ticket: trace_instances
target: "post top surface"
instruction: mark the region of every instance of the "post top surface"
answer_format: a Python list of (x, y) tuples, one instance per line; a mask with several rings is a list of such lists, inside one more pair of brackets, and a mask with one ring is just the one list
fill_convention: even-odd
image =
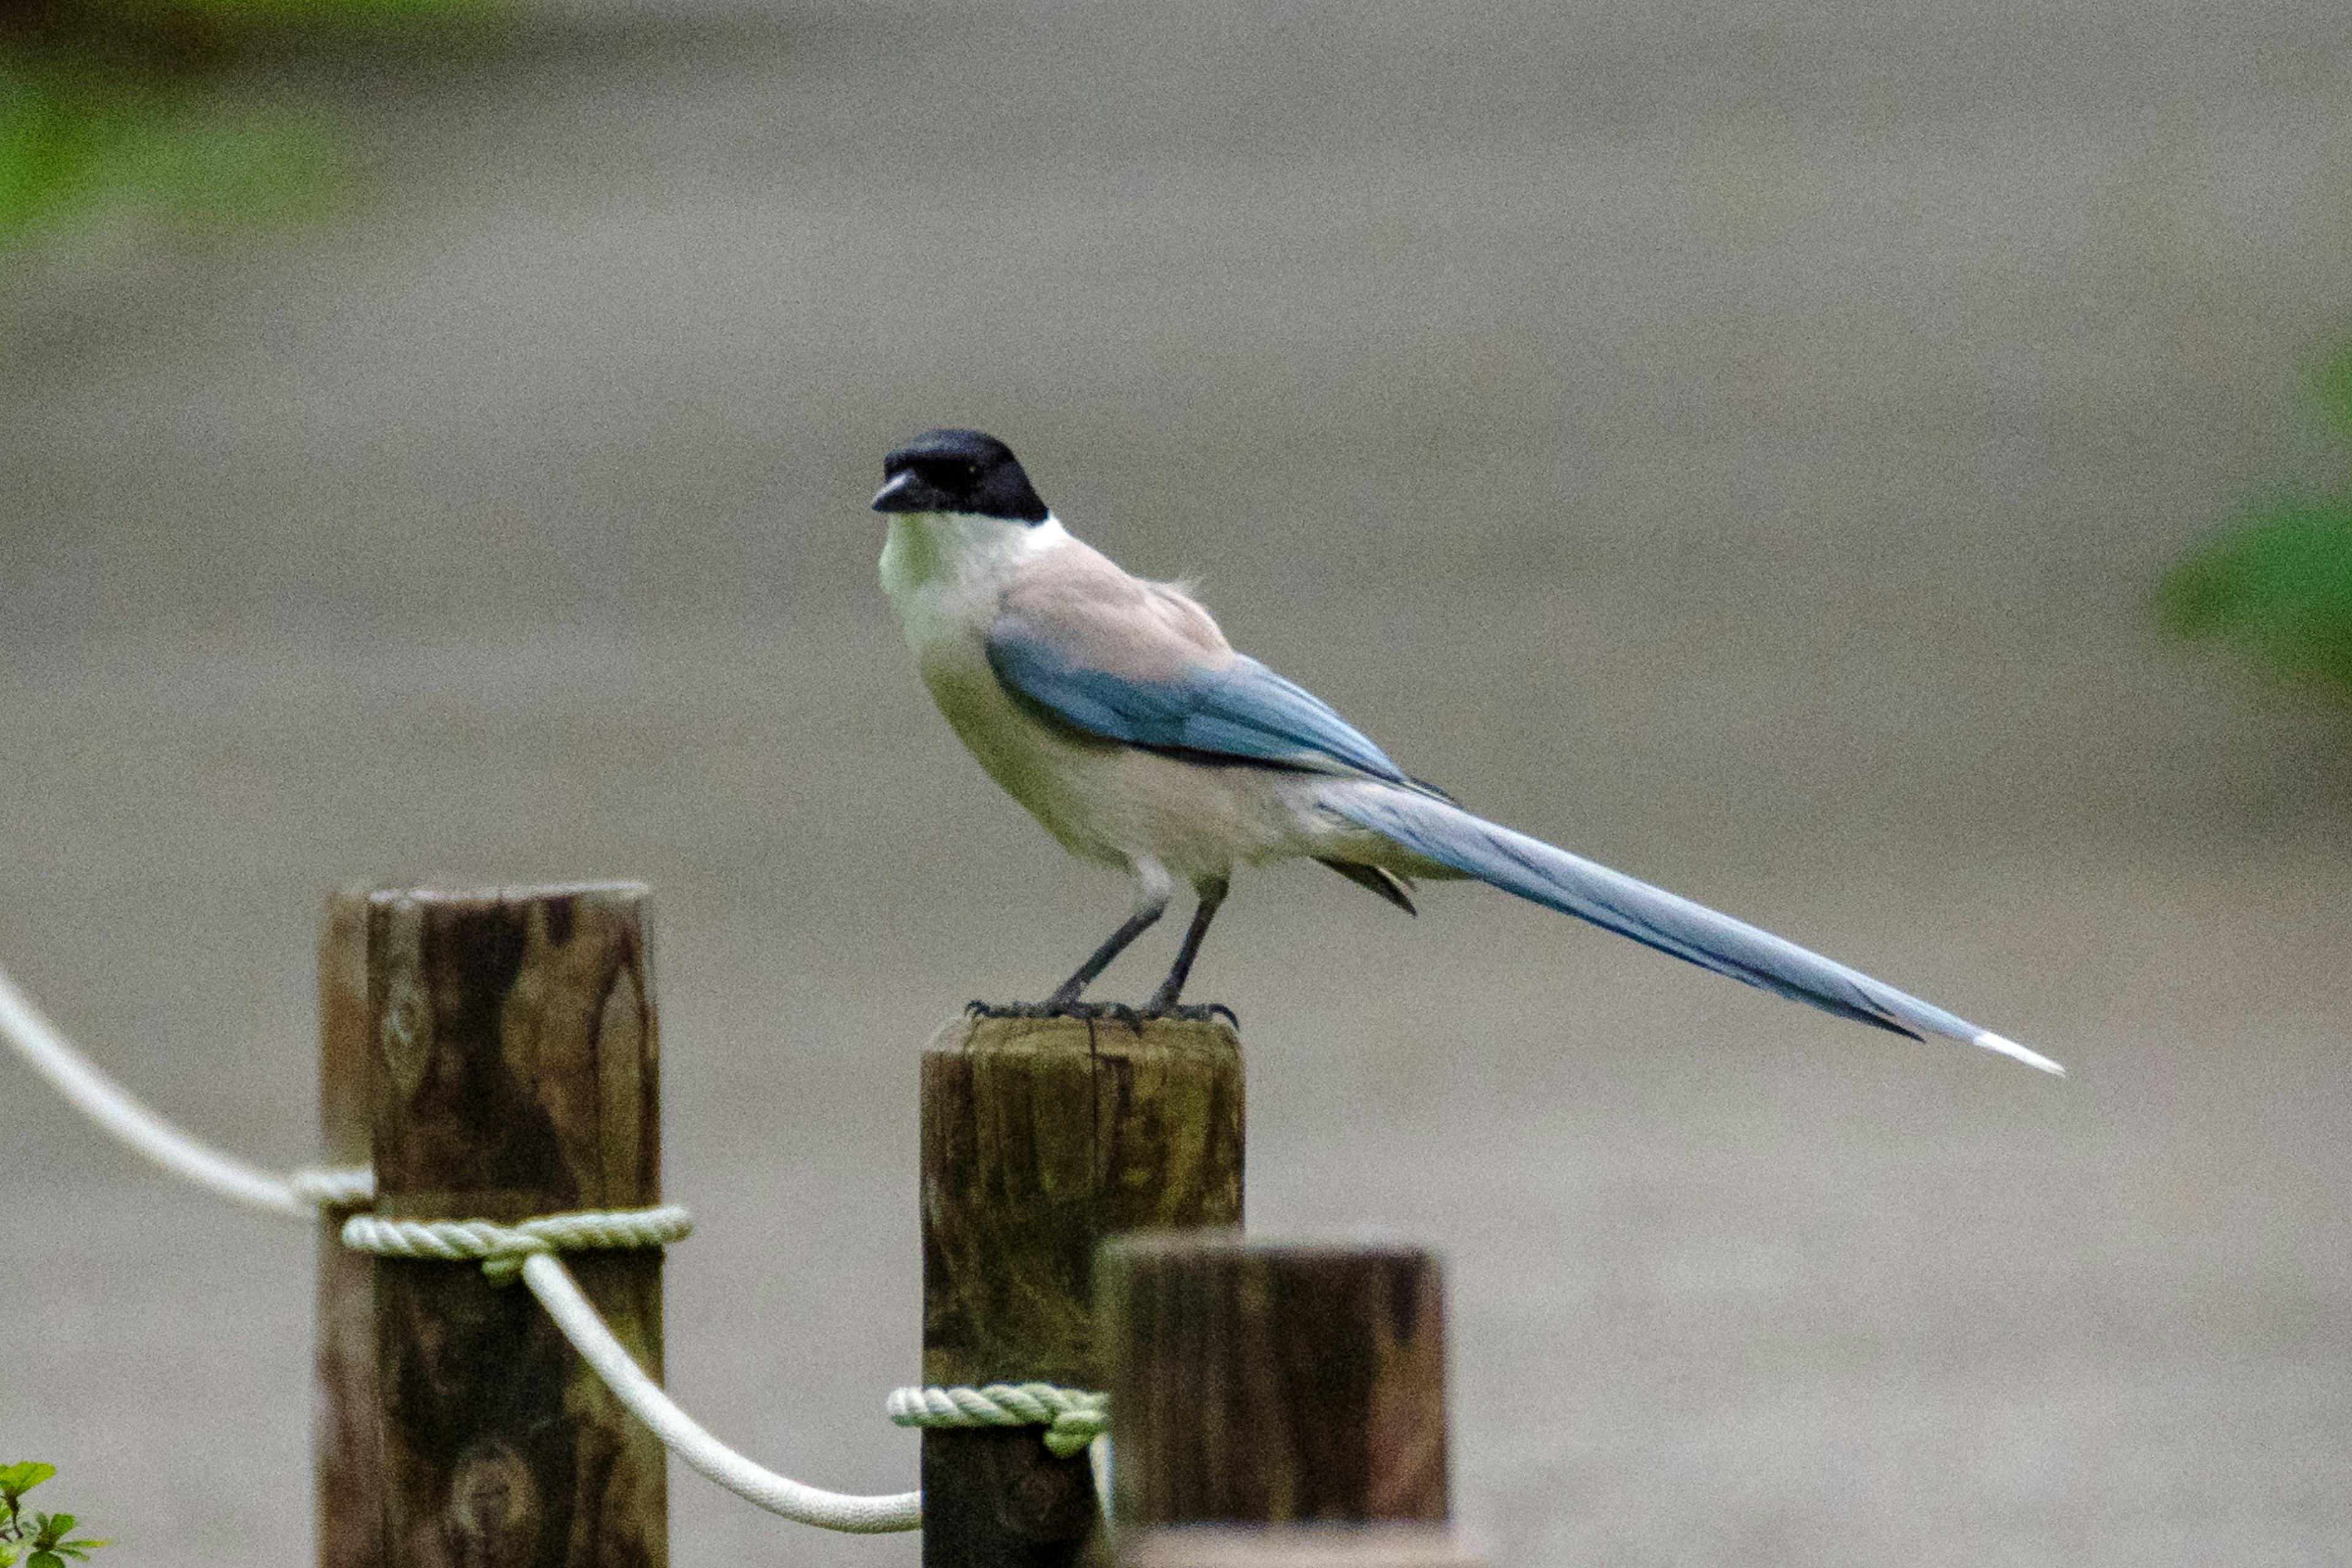
[(564, 899), (588, 898), (614, 902), (638, 901), (650, 898), (651, 887), (643, 881), (619, 879), (544, 883), (499, 884), (477, 887), (373, 888), (366, 895), (369, 904), (382, 906), (408, 902), (440, 905), (510, 905)]
[(1074, 1051), (1078, 1053), (1119, 1054), (1138, 1050), (1223, 1057), (1240, 1052), (1238, 1031), (1224, 1018), (1200, 1019), (1140, 1016), (1135, 1018), (1062, 1016), (978, 1016), (966, 1013), (945, 1022), (925, 1047), (926, 1053), (1039, 1052)]

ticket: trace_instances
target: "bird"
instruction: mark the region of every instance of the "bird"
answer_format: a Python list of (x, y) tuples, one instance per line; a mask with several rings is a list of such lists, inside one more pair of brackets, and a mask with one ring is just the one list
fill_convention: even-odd
[(988, 774), (1074, 856), (1129, 873), (1135, 891), (1129, 915), (1043, 1004), (1043, 1012), (1085, 1012), (1084, 990), (1169, 909), (1178, 879), (1190, 883), (1196, 907), (1173, 964), (1142, 1012), (1173, 1012), (1236, 869), (1301, 858), (1317, 861), (1410, 914), (1418, 880), (1476, 879), (1749, 985), (1912, 1039), (1944, 1036), (2063, 1077), (2057, 1061), (1755, 926), (1473, 814), (1439, 788), (1410, 775), (1328, 703), (1234, 647), (1183, 584), (1139, 578), (1072, 534), (1043, 500), (1005, 443), (974, 429), (941, 427), (887, 452), (873, 509), (887, 519), (878, 573), (924, 685), (953, 731)]

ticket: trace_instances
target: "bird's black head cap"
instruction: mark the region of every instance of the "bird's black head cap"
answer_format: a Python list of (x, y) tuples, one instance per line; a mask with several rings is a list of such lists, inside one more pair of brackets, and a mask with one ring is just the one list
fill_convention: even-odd
[(1050, 513), (1030, 483), (1019, 461), (1003, 442), (976, 430), (949, 428), (933, 430), (889, 453), (884, 463), (887, 481), (873, 501), (874, 510), (887, 513), (929, 511), (973, 514), (1034, 524), (1045, 521)]

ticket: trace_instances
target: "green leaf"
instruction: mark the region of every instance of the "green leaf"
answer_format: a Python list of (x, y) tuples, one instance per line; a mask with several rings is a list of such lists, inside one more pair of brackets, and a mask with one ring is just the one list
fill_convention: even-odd
[(37, 1551), (28, 1561), (25, 1568), (65, 1568), (64, 1561), (54, 1552), (47, 1551)]
[(2352, 341), (2337, 346), (2324, 363), (2315, 379), (2315, 387), (2324, 412), (2331, 424), (2342, 434), (2352, 437)]
[(36, 1462), (27, 1461), (0, 1468), (0, 1495), (4, 1495), (12, 1502), (18, 1497), (53, 1477), (57, 1473), (54, 1466)]
[(77, 1516), (63, 1512), (40, 1516), (39, 1537), (36, 1544), (46, 1547), (53, 1547), (68, 1534), (77, 1521)]
[(2158, 584), (2155, 607), (2165, 628), (2177, 636), (2215, 639), (2233, 645), (2276, 679), (2316, 683), (2352, 695), (2352, 502), (2281, 494), (2245, 509), (2232, 527), (2176, 563)]

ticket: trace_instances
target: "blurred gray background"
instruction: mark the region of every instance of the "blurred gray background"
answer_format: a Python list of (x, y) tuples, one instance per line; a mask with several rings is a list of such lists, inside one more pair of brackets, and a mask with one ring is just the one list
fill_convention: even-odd
[[(914, 1053), (966, 998), (1039, 995), (1125, 910), (1122, 885), (1069, 862), (965, 757), (915, 682), (873, 577), (879, 454), (943, 422), (1002, 434), (1070, 526), (1141, 573), (1194, 574), (1235, 642), (1327, 696), (1401, 760), (1495, 816), (1812, 943), (2065, 1060), (2065, 1084), (1960, 1047), (1899, 1042), (1748, 991), (1480, 888), (1436, 889), (1413, 922), (1310, 867), (1244, 881), (1195, 989), (1239, 1010), (1250, 1055), (1250, 1215), (1271, 1233), (1400, 1233), (1449, 1256), (1457, 1507), (1504, 1564), (2306, 1564), (2352, 1553), (2346, 1039), (2352, 722), (2155, 640), (2143, 605), (2150, 574), (2243, 489), (2313, 461), (2291, 405), (2309, 350), (2352, 299), (2352, 35), (2337, 0), (1694, 0), (1661, 5), (572, 3), (491, 48), (289, 79), (359, 124), (368, 198), (337, 223), (274, 239), (153, 247), (97, 224), (0, 272), (0, 962), (112, 1072), (206, 1137), (287, 1166), (313, 1150), (311, 950), (321, 896), (341, 881), (640, 876), (657, 887), (670, 1190), (702, 1226), (670, 1261), (671, 1387), (715, 1431), (796, 1478), (853, 1490), (912, 1486), (915, 1446), (879, 1408), (919, 1369)], [(307, 1561), (310, 1236), (172, 1186), (68, 1118), (20, 1065), (0, 1058), (0, 1458), (45, 1458), (121, 1568)], [(911, 1568), (915, 1541), (830, 1538), (774, 1521), (677, 1470), (675, 1560)], [(1140, 995), (1176, 938), (1160, 932), (1106, 987)]]

